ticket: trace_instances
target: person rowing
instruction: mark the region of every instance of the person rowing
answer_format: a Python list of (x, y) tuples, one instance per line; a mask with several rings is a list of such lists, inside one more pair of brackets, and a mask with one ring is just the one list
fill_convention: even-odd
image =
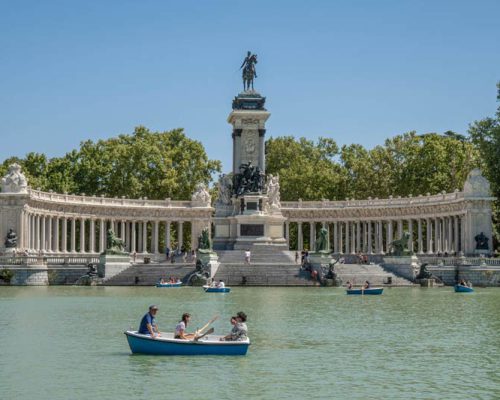
[(174, 338), (177, 339), (191, 340), (195, 338), (195, 333), (186, 333), (186, 329), (189, 322), (192, 316), (188, 313), (184, 313), (181, 320), (177, 325), (175, 329), (175, 334)]

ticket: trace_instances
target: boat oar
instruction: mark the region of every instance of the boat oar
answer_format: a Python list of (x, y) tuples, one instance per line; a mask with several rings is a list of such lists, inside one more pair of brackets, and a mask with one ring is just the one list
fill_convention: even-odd
[(197, 330), (197, 334), (202, 334), (204, 330), (208, 328), (209, 325), (213, 323), (213, 322), (219, 318), (219, 315), (216, 315), (201, 328), (202, 329)]
[(214, 328), (213, 327), (209, 329), (204, 333), (200, 335), (195, 336), (193, 340), (194, 341), (196, 341), (204, 337), (205, 336), (214, 332)]

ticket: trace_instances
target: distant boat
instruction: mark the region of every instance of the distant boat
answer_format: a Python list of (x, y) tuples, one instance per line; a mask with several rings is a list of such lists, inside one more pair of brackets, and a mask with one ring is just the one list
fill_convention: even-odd
[(456, 284), (454, 287), (455, 292), (464, 292), (462, 293), (469, 292), (474, 292), (474, 289), (471, 287)]
[(173, 333), (162, 333), (162, 337), (153, 338), (149, 335), (138, 334), (137, 331), (126, 331), (125, 334), (132, 353), (137, 354), (162, 355), (246, 355), (250, 342), (248, 338), (243, 341), (220, 341), (221, 336), (215, 335), (208, 335), (204, 338), (197, 341), (180, 339), (175, 339)]
[(231, 289), (230, 287), (225, 287), (221, 288), (208, 286), (204, 285), (203, 288), (207, 293), (228, 293), (232, 290)]
[(361, 294), (368, 295), (381, 295), (383, 292), (383, 288), (372, 288), (364, 289), (358, 288), (360, 289), (347, 289), (346, 291), (348, 295), (363, 295)]
[(178, 281), (180, 282), (172, 283), (168, 283), (170, 282), (164, 283), (158, 283), (157, 282), (156, 287), (163, 288), (177, 288), (182, 286), (182, 282)]

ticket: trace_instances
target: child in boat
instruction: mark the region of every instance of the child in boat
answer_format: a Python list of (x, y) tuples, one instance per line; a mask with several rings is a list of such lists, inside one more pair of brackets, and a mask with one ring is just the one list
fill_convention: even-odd
[(174, 338), (179, 339), (191, 340), (194, 339), (195, 335), (194, 333), (185, 333), (187, 325), (191, 318), (191, 315), (188, 313), (184, 313), (181, 320), (177, 325), (175, 329), (175, 333)]

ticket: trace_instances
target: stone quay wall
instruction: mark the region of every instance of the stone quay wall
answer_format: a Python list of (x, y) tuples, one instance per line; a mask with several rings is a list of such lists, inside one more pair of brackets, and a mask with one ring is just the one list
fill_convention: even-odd
[(469, 266), (451, 266), (447, 265), (445, 266), (428, 266), (427, 269), (434, 275), (443, 281), (444, 284), (449, 285), (455, 285), (457, 276), (459, 280), (464, 279), (474, 285), (472, 286), (496, 287), (500, 287), (500, 267), (483, 265)]

